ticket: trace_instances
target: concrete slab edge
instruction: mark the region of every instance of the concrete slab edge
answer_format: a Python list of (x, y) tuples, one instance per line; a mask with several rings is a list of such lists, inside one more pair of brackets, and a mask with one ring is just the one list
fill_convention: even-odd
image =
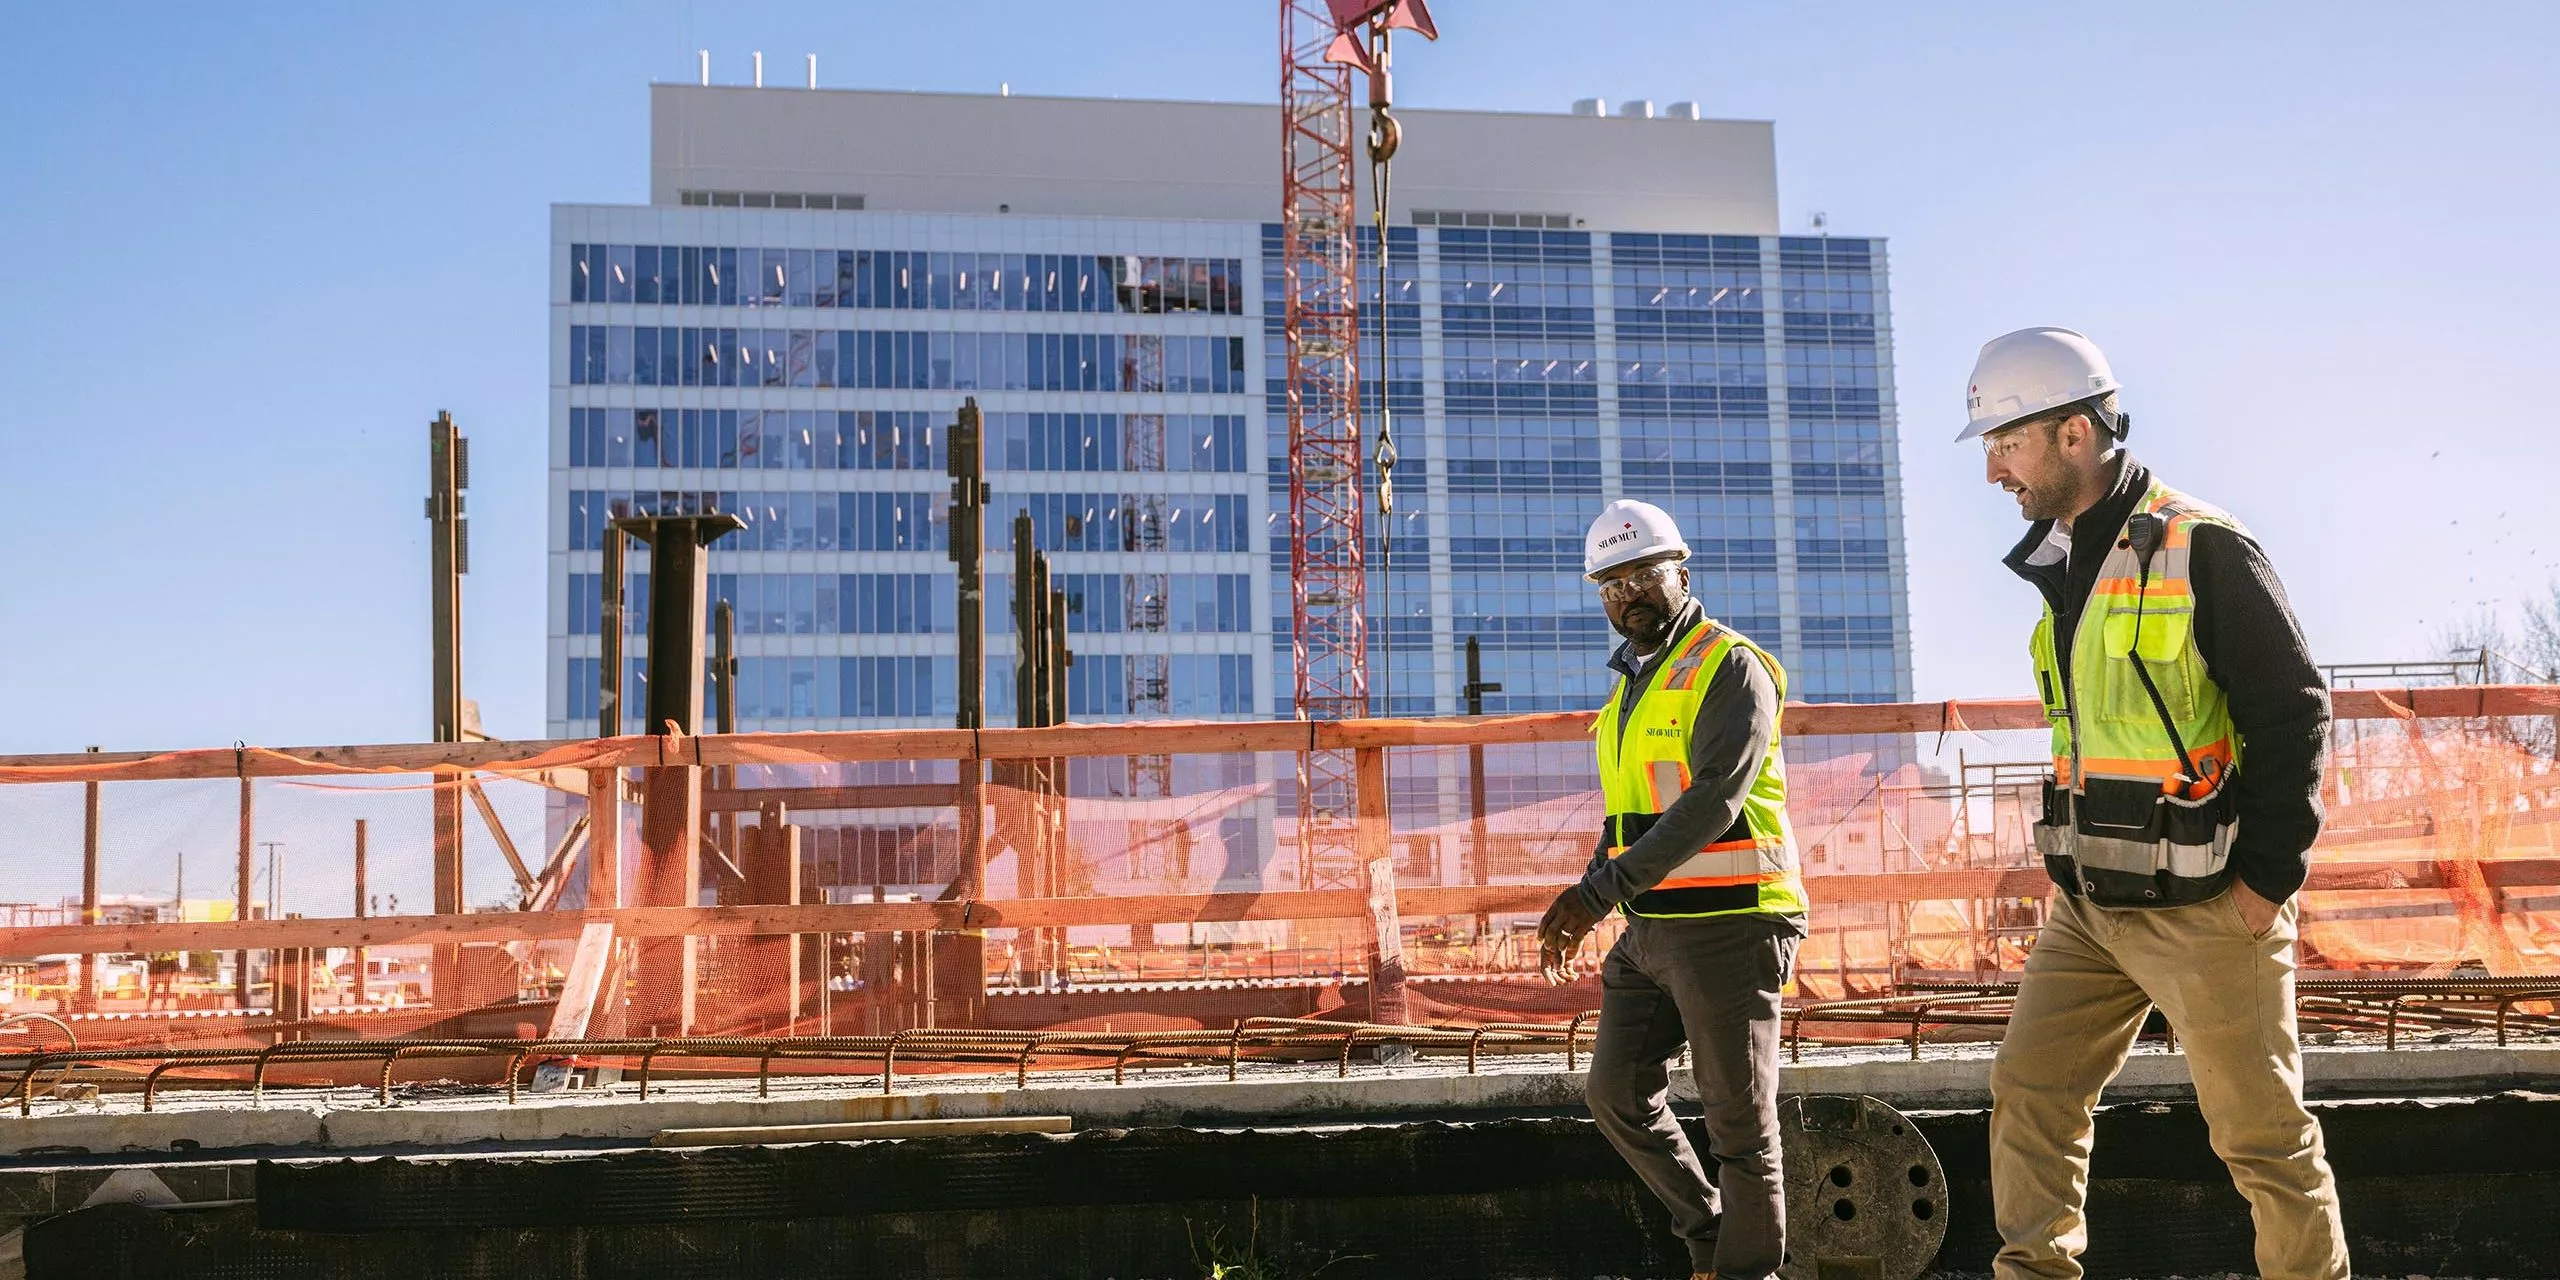
[[(1221, 1127), (1331, 1119), (1346, 1121), (1512, 1112), (1577, 1111), (1582, 1107), (1582, 1073), (1540, 1068), (1462, 1075), (1419, 1072), (1334, 1078), (1154, 1081), (1136, 1084), (933, 1089), (884, 1095), (851, 1089), (814, 1096), (795, 1092), (772, 1098), (692, 1095), (550, 1098), (502, 1104), (331, 1107), (274, 1103), (258, 1108), (188, 1108), (148, 1113), (111, 1110), (0, 1118), (0, 1154), (159, 1152), (248, 1148), (326, 1150), (572, 1141), (646, 1141), (661, 1130), (1043, 1115), (1071, 1115), (1078, 1128), (1167, 1124)], [(2315, 1097), (2448, 1095), (2560, 1086), (2560, 1047), (2459, 1048), (2394, 1053), (2315, 1049), (2305, 1054), (2307, 1091)], [(1790, 1065), (1782, 1070), (1781, 1089), (1793, 1093), (1864, 1093), (1906, 1109), (1964, 1109), (1989, 1105), (1987, 1057)], [(2131, 1058), (2105, 1095), (2110, 1102), (2191, 1098), (2192, 1084), (2182, 1055), (2145, 1053)], [(1686, 1072), (1674, 1072), (1675, 1100), (1694, 1100)]]

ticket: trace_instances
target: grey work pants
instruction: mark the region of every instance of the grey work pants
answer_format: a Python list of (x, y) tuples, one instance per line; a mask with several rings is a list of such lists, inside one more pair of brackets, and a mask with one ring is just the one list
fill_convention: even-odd
[[(1804, 928), (1796, 918), (1752, 914), (1681, 920), (1634, 919), (1604, 962), (1602, 1007), (1585, 1096), (1602, 1132), (1669, 1212), (1674, 1233), (1686, 1244), (1696, 1271), (1712, 1271), (1723, 1280), (1760, 1280), (1775, 1273), (1785, 1254), (1783, 1185), (1777, 1115), (1781, 993)], [(1669, 1108), (1668, 1066), (1687, 1042), (1717, 1176), (1711, 1179)]]

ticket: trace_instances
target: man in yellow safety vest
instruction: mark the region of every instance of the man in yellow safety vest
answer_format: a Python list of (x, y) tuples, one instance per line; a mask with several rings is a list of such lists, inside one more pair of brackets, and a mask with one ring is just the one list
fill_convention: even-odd
[(1984, 442), (1987, 480), (2012, 494), (2032, 526), (2006, 560), (2045, 600), (2029, 649), (2051, 731), (2053, 769), (2034, 840), (2059, 891), (2029, 958), (1992, 1078), (1991, 1166), (2000, 1277), (2076, 1280), (2088, 1230), (2084, 1213), (2094, 1106), (2156, 1003), (2178, 1036), (2215, 1149), (2252, 1207), (2260, 1273), (2272, 1280), (2349, 1275), (2336, 1189), (2317, 1122), (2304, 1108), (2293, 987), (2298, 892), (2322, 818), (2317, 791), (2328, 720), (2327, 691), (2261, 547), (2231, 516), (2164, 485), (2120, 446), (2130, 426), (2105, 356), (2073, 330), (2036, 327), (2002, 336), (1983, 347), (1969, 388), (1967, 438)]
[[(1610, 910), (1624, 910), (1629, 926), (1603, 962), (1601, 1017), (1586, 1085), (1586, 1100), (1606, 1137), (1665, 1206), (1698, 1275), (1755, 1280), (1775, 1274), (1786, 1254), (1777, 1105), (1781, 994), (1804, 930), (1807, 901), (1785, 808), (1786, 778), (1777, 730), (1786, 679), (1778, 662), (1748, 639), (1710, 618), (1688, 591), (1687, 547), (1671, 516), (1652, 504), (1621, 499), (1605, 508), (1586, 536), (1585, 564), (1612, 626), (1625, 640), (1609, 661), (1620, 680), (1593, 727), (1607, 815), (1598, 848), (1583, 879), (1560, 895), (1540, 923), (1541, 962), (1551, 981), (1569, 981), (1580, 940)], [(1684, 1043), (1689, 1046), (1715, 1172), (1711, 1178), (1668, 1106), (1668, 1067)]]

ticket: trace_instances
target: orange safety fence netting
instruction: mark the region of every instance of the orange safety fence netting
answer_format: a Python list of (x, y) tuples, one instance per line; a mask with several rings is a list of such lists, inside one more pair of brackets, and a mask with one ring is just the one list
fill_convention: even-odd
[[(874, 1034), (915, 1026), (1132, 1031), (1229, 1027), (1242, 1017), (1369, 1017), (1381, 857), (1390, 868), (1407, 1019), (1427, 1023), (1558, 1021), (1597, 1004), (1596, 963), (1618, 924), (1585, 947), (1582, 982), (1558, 989), (1537, 980), (1534, 924), (1549, 897), (1584, 870), (1602, 813), (1587, 741), (1578, 726), (1494, 721), (1348, 730), (1334, 750), (1375, 753), (1379, 793), (1330, 816), (1301, 814), (1299, 751), (1261, 747), (1319, 741), (1306, 725), (1075, 726), (1074, 736), (820, 734), (273, 752), (250, 749), (0, 764), (0, 929), (0, 1011), (70, 1015), (85, 1044), (266, 1044), (283, 1028), (315, 1037)], [(1851, 709), (1886, 731), (1792, 737), (1790, 813), (1815, 906), (1795, 977), (1808, 1000), (2014, 977), (2041, 923), (2048, 886), (2033, 852), (2045, 735), (2010, 704)], [(2390, 714), (2429, 705), (2411, 696), (2340, 721), (2322, 795), (2330, 816), (2303, 900), (2304, 970), (2408, 975), (2560, 973), (2560, 785), (2547, 713), (2484, 717)], [(704, 808), (691, 875), (650, 855), (642, 799), (650, 766), (707, 762), (687, 772)], [(458, 910), (438, 911), (437, 796), (459, 813)], [(82, 932), (84, 846), (97, 845), (99, 930)], [(983, 772), (974, 846), (962, 810), (963, 758)], [(356, 890), (357, 822), (364, 823), (364, 889)], [(1078, 754), (1024, 758), (1032, 743)]]

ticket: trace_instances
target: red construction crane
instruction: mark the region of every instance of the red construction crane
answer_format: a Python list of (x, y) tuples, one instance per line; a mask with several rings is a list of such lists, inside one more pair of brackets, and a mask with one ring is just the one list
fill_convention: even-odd
[[(1358, 369), (1358, 267), (1351, 74), (1355, 68), (1369, 74), (1373, 178), (1382, 180), (1397, 137), (1388, 108), (1387, 32), (1399, 27), (1437, 36), (1422, 0), (1281, 0), (1282, 236), (1295, 710), (1302, 719), (1343, 719), (1368, 714), (1363, 434)], [(1355, 763), (1348, 752), (1313, 752), (1301, 758), (1299, 856), (1302, 888), (1339, 887), (1360, 883), (1360, 867), (1353, 849)], [(1391, 509), (1392, 441), (1381, 433), (1379, 494), (1382, 511)], [(1375, 204), (1383, 272), (1385, 203), (1382, 181)]]

